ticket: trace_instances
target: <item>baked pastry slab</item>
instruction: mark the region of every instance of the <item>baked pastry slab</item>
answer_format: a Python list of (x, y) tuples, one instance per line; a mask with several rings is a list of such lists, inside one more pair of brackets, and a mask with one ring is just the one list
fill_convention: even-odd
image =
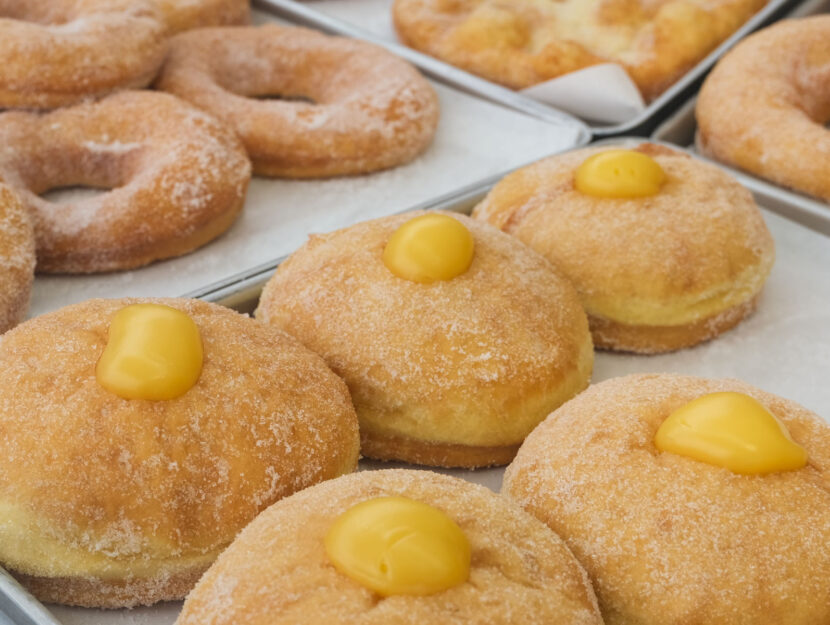
[(647, 101), (654, 99), (717, 46), (766, 4), (766, 0), (658, 0), (654, 2), (633, 0), (396, 0), (393, 9), (394, 24), (400, 37), (407, 45), (490, 80), (515, 89), (521, 89), (597, 63), (611, 62), (623, 65)]

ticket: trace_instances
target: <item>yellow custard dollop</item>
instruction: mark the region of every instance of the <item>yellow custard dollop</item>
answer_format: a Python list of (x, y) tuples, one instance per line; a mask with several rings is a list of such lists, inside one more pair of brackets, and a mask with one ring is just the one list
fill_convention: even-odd
[(195, 322), (185, 313), (165, 305), (151, 304), (135, 304), (123, 308), (114, 315), (110, 324), (107, 344), (96, 366), (97, 381), (109, 391), (125, 399), (168, 400), (181, 396), (197, 382), (202, 370), (203, 354), (201, 337)]
[(577, 190), (583, 194), (605, 198), (636, 198), (652, 196), (658, 193), (666, 179), (665, 172), (655, 160), (647, 155), (633, 150), (614, 149), (601, 152), (586, 159), (576, 170), (574, 183)]
[(468, 539), (458, 525), (443, 512), (431, 506), (408, 498), (395, 496), (375, 498), (356, 504), (338, 517), (325, 537), (325, 548), (329, 558), (338, 571), (380, 595), (427, 595), (443, 591), (465, 582), (469, 577), (471, 549)]
[(718, 392), (701, 396), (674, 411), (661, 425), (656, 434), (654, 441), (658, 449), (692, 458), (699, 461), (722, 467), (739, 474), (766, 474), (800, 469), (806, 465), (807, 455), (803, 447), (794, 442), (786, 428), (777, 418), (755, 399), (745, 394), (734, 392)]
[(437, 213), (429, 213), (415, 218), (405, 223), (396, 230), (390, 238), (383, 252), (383, 261), (388, 269), (398, 277), (420, 283), (428, 283), (450, 280), (466, 272), (470, 267), (474, 254), (474, 240), (468, 229), (459, 221), (449, 216)]

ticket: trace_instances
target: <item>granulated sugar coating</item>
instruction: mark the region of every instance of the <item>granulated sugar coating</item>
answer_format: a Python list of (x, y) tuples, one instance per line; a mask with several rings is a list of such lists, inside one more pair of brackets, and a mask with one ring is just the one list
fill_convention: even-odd
[[(0, 555), (0, 563), (11, 570), (42, 600), (88, 606), (121, 607), (183, 597), (215, 557), (256, 514), (278, 499), (317, 482), (354, 470), (358, 455), (357, 421), (345, 384), (327, 368), (324, 362), (289, 336), (222, 307), (193, 300), (165, 300), (93, 300), (33, 319), (0, 337)], [(95, 366), (105, 346), (110, 318), (124, 306), (141, 301), (152, 301), (184, 310), (198, 324), (204, 348), (204, 364), (198, 383), (179, 398), (168, 401), (125, 400), (105, 390), (96, 379)]]
[[(221, 555), (187, 599), (177, 625), (294, 625), (327, 623), (333, 625), (509, 625), (521, 623), (527, 625), (602, 625), (595, 598), (583, 570), (557, 536), (516, 506), (483, 487), (427, 471), (387, 470), (356, 473), (303, 491), (269, 508), (241, 533), (233, 545)], [(437, 507), (459, 525), (471, 544), (472, 556), (469, 581), (429, 596), (394, 595), (382, 598), (336, 570), (326, 555), (323, 540), (335, 518), (357, 503), (380, 496), (403, 496)]]
[[(33, 216), (37, 241), (38, 271), (54, 273), (88, 273), (137, 267), (159, 259), (180, 255), (203, 245), (226, 230), (242, 209), (251, 171), (244, 149), (233, 133), (205, 113), (167, 94), (134, 91), (119, 93), (96, 103), (88, 103), (42, 115), (19, 112), (0, 113), (0, 180), (13, 187)], [(112, 190), (99, 196), (56, 204), (38, 196), (52, 188), (81, 185)]]
[(480, 466), (509, 463), (522, 440), (548, 413), (588, 385), (594, 354), (586, 319), (574, 290), (545, 259), (510, 236), (467, 217), (448, 212), (470, 230), (475, 242), (474, 257), (468, 271), (450, 280), (424, 284), (396, 277), (384, 264), (381, 254), (390, 236), (402, 224), (422, 213), (413, 212), (363, 223), (325, 235), (314, 236), (282, 265), (265, 288), (257, 312), (258, 319), (285, 329), (322, 356), (349, 386), (361, 423), (362, 449), (364, 456), (442, 466)]
[(162, 14), (152, 0), (0, 0), (0, 83), (0, 108), (33, 108), (48, 109), (73, 104), (90, 97), (100, 97), (119, 89), (144, 87), (152, 81), (163, 61), (167, 48), (166, 30)]
[[(685, 625), (689, 624), (772, 625), (824, 625), (830, 622), (830, 427), (809, 410), (736, 380), (713, 380), (666, 374), (626, 376), (597, 384), (555, 412), (529, 436), (505, 474), (504, 492), (562, 536), (593, 580), (606, 625)], [(705, 393), (733, 390), (753, 396), (785, 424), (794, 440), (808, 451), (808, 467), (792, 472), (748, 476), (657, 449), (652, 441), (660, 424), (674, 410)]]
[[(438, 99), (434, 90), (412, 65), (378, 46), (354, 39), (328, 36), (309, 29), (269, 25), (260, 27), (204, 29), (181, 34), (172, 41), (170, 55), (157, 84), (159, 88), (190, 101), (232, 126), (245, 144), (256, 173), (269, 176), (305, 178), (367, 173), (407, 163), (427, 148), (435, 133), (439, 116)], [(287, 99), (261, 100), (255, 96), (281, 96)], [(300, 97), (312, 102), (289, 100)]]
[(0, 335), (24, 318), (28, 306), (34, 274), (35, 260), (35, 251), (34, 236), (28, 214), (16, 196), (7, 186), (0, 184)]
[(190, 29), (233, 24), (246, 24), (250, 18), (250, 0), (152, 0), (162, 11), (170, 33), (174, 33)]
[(667, 147), (645, 143), (633, 149), (652, 158), (666, 174), (666, 180), (656, 195), (638, 198), (600, 198), (574, 189), (574, 173), (588, 157), (613, 148), (609, 146), (588, 148), (546, 158), (506, 176), (474, 210), (474, 216), (509, 232), (550, 260), (575, 285), (588, 314), (597, 347), (649, 353), (680, 349), (707, 340), (734, 326), (752, 312), (774, 262), (774, 244), (763, 217), (748, 191), (730, 176), (714, 166)]

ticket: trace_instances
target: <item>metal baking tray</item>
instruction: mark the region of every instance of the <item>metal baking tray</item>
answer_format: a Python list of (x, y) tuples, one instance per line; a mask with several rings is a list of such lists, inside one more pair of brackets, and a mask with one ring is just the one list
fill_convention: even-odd
[[(709, 162), (716, 163), (735, 177), (752, 192), (759, 204), (788, 218), (825, 235), (830, 237), (830, 205), (819, 200), (779, 186), (750, 174), (717, 162), (701, 155), (695, 154), (700, 158)], [(652, 137), (655, 140), (679, 146), (696, 154), (695, 137), (697, 126), (695, 119), (695, 110), (696, 98), (687, 102), (656, 129)]]
[[(776, 242), (778, 259), (755, 314), (719, 338), (693, 348), (656, 356), (646, 356), (600, 352), (596, 354), (593, 382), (632, 373), (671, 372), (712, 377), (736, 377), (782, 396), (794, 399), (828, 419), (830, 415), (830, 387), (826, 383), (830, 345), (830, 281), (826, 280), (824, 267), (830, 265), (830, 247), (820, 234), (766, 211), (765, 217)], [(11, 585), (0, 582), (0, 625), (87, 625), (172, 625), (181, 603), (173, 602), (147, 608), (108, 611), (52, 606), (46, 609), (12, 581)], [(187, 295), (222, 304), (243, 312), (253, 312), (263, 286), (283, 259), (281, 258)], [(502, 176), (499, 175), (416, 207), (469, 213)], [(499, 490), (503, 468), (476, 470), (444, 470), (440, 471)], [(643, 138), (629, 137), (601, 142), (629, 147), (642, 142)], [(360, 470), (406, 465), (361, 460)], [(775, 358), (775, 366), (769, 366), (770, 358)]]
[[(389, 40), (367, 30), (304, 5), (294, 0), (253, 0), (254, 5), (290, 21), (332, 33), (366, 40), (385, 47), (414, 64), (430, 77), (486, 99), (537, 117), (551, 123), (559, 123), (570, 116), (551, 106), (477, 76), (430, 56)], [(661, 120), (676, 106), (683, 102), (696, 91), (705, 74), (725, 52), (747, 34), (782, 17), (797, 5), (798, 0), (771, 0), (764, 8), (752, 17), (732, 35), (631, 120), (618, 124), (604, 124), (587, 121), (594, 138), (624, 135), (648, 135)]]

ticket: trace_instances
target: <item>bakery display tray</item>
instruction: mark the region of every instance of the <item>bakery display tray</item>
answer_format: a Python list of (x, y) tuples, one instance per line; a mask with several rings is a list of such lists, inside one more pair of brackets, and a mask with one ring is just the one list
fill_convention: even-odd
[[(822, 235), (764, 209), (764, 216), (776, 242), (777, 260), (755, 314), (719, 338), (693, 348), (656, 356), (646, 356), (600, 352), (596, 355), (593, 382), (640, 372), (670, 372), (711, 377), (732, 377), (739, 378), (773, 393), (792, 399), (827, 418), (830, 413), (830, 385), (825, 384), (830, 365), (830, 282), (826, 279), (824, 267), (830, 266), (830, 247)], [(174, 602), (130, 610), (97, 610), (59, 606), (43, 607), (13, 583), (3, 583), (0, 577), (0, 611), (6, 612), (6, 621), (0, 616), (0, 624), (31, 625), (172, 625), (182, 603)], [(187, 295), (219, 303), (244, 312), (253, 311), (263, 286), (282, 259), (277, 259)], [(417, 208), (447, 210), (469, 213), (499, 179), (500, 175), (421, 204)], [(503, 468), (480, 470), (440, 470), (498, 491), (503, 475)], [(361, 461), (360, 471), (403, 464)], [(632, 146), (644, 140), (640, 138), (623, 138), (604, 142)]]
[[(294, 0), (253, 0), (255, 5), (287, 20), (332, 33), (363, 39), (385, 47), (413, 63), (431, 77), (483, 98), (535, 116), (549, 123), (561, 123), (570, 116), (549, 105), (475, 75), (398, 43), (391, 22), (390, 0), (361, 0), (357, 1), (331, 0), (327, 2), (325, 12)], [(588, 125), (594, 137), (604, 137), (622, 135), (648, 135), (667, 114), (696, 91), (705, 74), (726, 51), (746, 35), (784, 16), (797, 5), (798, 0), (771, 0), (764, 8), (748, 20), (745, 24), (632, 119), (620, 124), (600, 124), (588, 121)]]
[[(39, 275), (35, 281), (30, 315), (34, 316), (73, 303), (96, 297), (152, 296), (177, 296), (248, 270), (296, 248), (311, 231), (336, 229), (357, 221), (397, 212), (546, 155), (586, 143), (589, 138), (579, 123), (546, 124), (537, 119), (481, 100), (441, 84), (434, 84), (441, 103), (441, 118), (435, 140), (426, 152), (410, 163), (393, 169), (365, 175), (318, 180), (296, 180), (255, 178), (251, 181), (243, 213), (227, 233), (192, 253), (131, 271), (83, 276)], [(267, 13), (254, 12), (255, 23), (280, 21)]]
[[(819, 200), (779, 186), (747, 173), (696, 154), (700, 159), (717, 164), (736, 178), (752, 192), (759, 204), (775, 212), (827, 236), (830, 236), (830, 205)], [(659, 126), (652, 135), (652, 139), (682, 147), (692, 153), (696, 153), (695, 136), (697, 129), (695, 118), (695, 110), (696, 98), (687, 102)]]

